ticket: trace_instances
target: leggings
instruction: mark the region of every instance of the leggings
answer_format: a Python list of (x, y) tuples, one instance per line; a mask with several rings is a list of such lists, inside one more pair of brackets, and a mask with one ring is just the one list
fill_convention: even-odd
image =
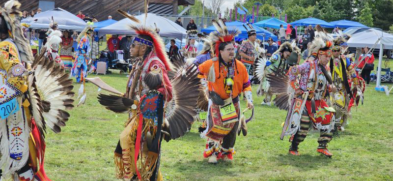
[[(300, 129), (294, 136), (293, 140), (292, 141), (291, 150), (297, 150), (300, 143), (303, 142), (306, 137), (308, 132), (309, 132), (310, 127), (312, 127), (313, 122), (308, 115), (304, 115), (304, 113), (301, 118)], [(327, 130), (320, 130), (320, 138), (319, 136), (318, 141), (319, 145), (318, 148), (326, 148), (328, 143), (331, 141), (333, 134), (332, 132), (328, 133)]]

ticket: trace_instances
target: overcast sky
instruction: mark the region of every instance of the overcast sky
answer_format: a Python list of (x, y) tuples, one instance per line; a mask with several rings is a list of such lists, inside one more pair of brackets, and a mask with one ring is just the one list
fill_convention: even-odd
[[(220, 8), (221, 12), (224, 13), (224, 11), (227, 9), (225, 8), (233, 9), (233, 7), (235, 3), (235, 2), (240, 1), (238, 0), (223, 0), (223, 3), (221, 7)], [(206, 6), (210, 6), (209, 0), (204, 0), (204, 2)], [(243, 2), (244, 0), (239, 0), (242, 1)]]

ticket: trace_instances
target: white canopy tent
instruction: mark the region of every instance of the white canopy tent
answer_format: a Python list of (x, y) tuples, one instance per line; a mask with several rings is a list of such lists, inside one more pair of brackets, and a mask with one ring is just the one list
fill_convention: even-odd
[(67, 30), (71, 30), (82, 31), (86, 26), (86, 22), (81, 19), (73, 14), (67, 11), (60, 8), (54, 8), (56, 9), (46, 11), (35, 15), (34, 17), (24, 19), (20, 22), (24, 23), (29, 24), (31, 29), (48, 29), (51, 22), (52, 16), (54, 19), (54, 21), (58, 23), (58, 29)]
[[(181, 39), (186, 36), (186, 30), (171, 20), (167, 19), (167, 18), (150, 13), (149, 12), (146, 19), (146, 26), (155, 29), (155, 24), (160, 30), (159, 34), (164, 37), (172, 37), (176, 38)], [(103, 28), (98, 31), (100, 37), (101, 36), (107, 34), (130, 35), (136, 35), (135, 31), (133, 31), (130, 27), (130, 25), (136, 25), (136, 23), (127, 18), (125, 18), (113, 24)], [(145, 15), (143, 14), (135, 17), (142, 23), (145, 23)]]
[(382, 65), (383, 49), (393, 49), (393, 35), (382, 31), (377, 29), (371, 28), (373, 29), (371, 29), (354, 34), (347, 42), (349, 47), (368, 47), (373, 49), (379, 47), (379, 58), (377, 74), (377, 79), (376, 90), (379, 91), (387, 91), (385, 86), (385, 88), (381, 86), (381, 69)]

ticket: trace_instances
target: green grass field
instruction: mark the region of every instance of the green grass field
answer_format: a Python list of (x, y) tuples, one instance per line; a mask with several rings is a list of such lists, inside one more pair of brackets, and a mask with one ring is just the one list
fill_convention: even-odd
[[(329, 149), (334, 155), (332, 159), (322, 156), (316, 152), (318, 134), (314, 133), (309, 135), (299, 148), (301, 155), (297, 157), (288, 155), (289, 143), (287, 137), (282, 142), (279, 138), (281, 131), (281, 125), (285, 118), (286, 112), (273, 107), (261, 106), (262, 98), (254, 96), (256, 115), (254, 120), (248, 124), (249, 132), (247, 137), (239, 136), (236, 143), (236, 152), (233, 162), (220, 162), (216, 165), (208, 164), (202, 155), (205, 145), (205, 140), (200, 138), (197, 128), (201, 123), (195, 123), (190, 132), (180, 139), (163, 143), (161, 170), (165, 180), (330, 180), (393, 180), (393, 113), (392, 108), (393, 98), (374, 90), (375, 85), (370, 85), (365, 92), (365, 104), (353, 109), (349, 125), (339, 137), (335, 137), (329, 145)], [(59, 135), (49, 131), (46, 138), (47, 143), (46, 158), (46, 171), (51, 180), (62, 181), (115, 181), (115, 170), (113, 162), (113, 153), (127, 115), (110, 112), (100, 105), (97, 100), (98, 90), (93, 84), (87, 83), (88, 98), (86, 104), (70, 111), (72, 117)], [(101, 75), (100, 77), (109, 84), (121, 91), (125, 91), (126, 76), (116, 73), (109, 75)], [(75, 91), (79, 89), (79, 84), (75, 84)], [(253, 87), (254, 91), (258, 87)]]

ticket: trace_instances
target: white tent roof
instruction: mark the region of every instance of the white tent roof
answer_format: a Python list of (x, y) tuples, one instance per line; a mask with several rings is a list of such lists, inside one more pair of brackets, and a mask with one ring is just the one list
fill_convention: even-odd
[[(352, 35), (352, 36), (347, 42), (349, 47), (370, 47), (379, 48), (381, 42), (383, 45), (384, 49), (393, 49), (393, 35), (376, 29), (370, 29)], [(381, 41), (378, 40), (381, 38)]]
[(48, 29), (51, 22), (52, 16), (54, 19), (54, 21), (58, 23), (58, 27), (59, 29), (70, 30), (82, 31), (85, 27), (86, 26), (86, 22), (81, 19), (73, 14), (67, 11), (60, 8), (55, 8), (55, 9), (42, 12), (37, 14), (33, 17), (22, 20), (22, 23), (26, 23), (30, 25), (31, 28), (36, 29)]
[[(150, 13), (148, 13), (146, 20), (146, 26), (155, 29), (155, 27), (154, 22), (160, 30), (160, 35), (164, 37), (172, 37), (176, 38), (181, 39), (186, 36), (186, 31), (185, 29), (174, 22), (166, 18)], [(130, 25), (136, 25), (136, 23), (127, 18), (125, 18), (113, 24), (103, 28), (98, 31), (99, 32), (99, 36), (106, 34), (131, 35), (135, 35), (136, 33), (130, 27)], [(142, 23), (144, 23), (145, 17), (144, 13), (135, 17)]]

